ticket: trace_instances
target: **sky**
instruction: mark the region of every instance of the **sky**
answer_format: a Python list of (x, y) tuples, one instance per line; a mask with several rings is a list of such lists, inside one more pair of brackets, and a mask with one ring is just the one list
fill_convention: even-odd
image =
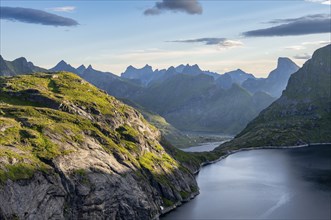
[(19, 57), (25, 57), (36, 65), (47, 68), (55, 66), (61, 59), (75, 67), (91, 64), (95, 69), (112, 72), (118, 75), (125, 71), (126, 67), (130, 65), (140, 68), (148, 64), (155, 69), (161, 69), (182, 64), (198, 64), (201, 69), (222, 73), (239, 68), (258, 77), (266, 77), (270, 71), (276, 67), (278, 57), (288, 57), (300, 66), (312, 55), (313, 51), (331, 42), (331, 0), (171, 0), (93, 0), (52, 1), (38, 0), (30, 1), (0, 0), (0, 54), (7, 60), (13, 60)]

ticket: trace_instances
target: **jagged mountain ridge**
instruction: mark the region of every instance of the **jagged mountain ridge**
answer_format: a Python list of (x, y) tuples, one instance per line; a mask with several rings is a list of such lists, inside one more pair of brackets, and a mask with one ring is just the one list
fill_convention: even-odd
[[(253, 118), (264, 108), (268, 106), (275, 99), (271, 97), (265, 98), (269, 95), (260, 95), (268, 92), (258, 90), (249, 95), (245, 95), (246, 92), (233, 84), (244, 84), (249, 80), (268, 82), (268, 79), (257, 79), (252, 75), (240, 70), (229, 72), (222, 75), (201, 70), (198, 65), (182, 65), (175, 67), (171, 67), (166, 70), (153, 70), (151, 66), (147, 65), (143, 69), (138, 69), (131, 66), (127, 69), (126, 74), (122, 73), (122, 78), (109, 72), (104, 72), (96, 70), (91, 66), (87, 68), (82, 65), (76, 69), (63, 61), (62, 61), (51, 70), (58, 70), (61, 65), (64, 70), (72, 71), (96, 86), (106, 91), (113, 96), (130, 100), (142, 106), (148, 110), (159, 114), (172, 124), (178, 129), (185, 130), (216, 132), (223, 132), (233, 134), (238, 133)], [(233, 108), (229, 108), (227, 103), (220, 101), (213, 105), (214, 100), (210, 98), (219, 92), (229, 95), (227, 100)], [(169, 82), (173, 82), (175, 86), (179, 84), (184, 88), (178, 90), (174, 89), (178, 93), (174, 96), (168, 93)], [(190, 85), (190, 80), (185, 81), (186, 76), (191, 79), (198, 79), (202, 80), (200, 85), (193, 87)], [(206, 91), (201, 90), (204, 84), (208, 85), (210, 94), (202, 94)], [(243, 103), (248, 105), (248, 112), (241, 112), (238, 108), (243, 108)], [(181, 99), (181, 96), (187, 96), (191, 101), (187, 100), (183, 102), (176, 101), (177, 98)], [(169, 101), (161, 102), (160, 106), (165, 106), (165, 108), (155, 107), (161, 99)], [(193, 94), (188, 94), (183, 89), (187, 86)], [(188, 113), (185, 109), (185, 105), (189, 106), (193, 109)], [(241, 91), (242, 95), (237, 97), (234, 90)], [(212, 103), (197, 101), (206, 98)], [(279, 70), (269, 76), (274, 76), (281, 73)], [(231, 100), (231, 96), (240, 99), (236, 100)], [(204, 110), (208, 105), (212, 110)], [(179, 114), (188, 114), (186, 118)], [(174, 103), (179, 103), (181, 106), (175, 106)], [(158, 87), (163, 89), (154, 90)], [(218, 97), (223, 97), (220, 93)], [(160, 99), (157, 97), (165, 97)], [(172, 105), (173, 109), (169, 109)], [(172, 96), (172, 99), (167, 98)], [(205, 106), (198, 106), (203, 104)], [(139, 78), (143, 79), (142, 82)], [(177, 77), (179, 82), (176, 81)], [(154, 81), (151, 81), (152, 77)], [(191, 124), (195, 126), (189, 126)]]
[(263, 109), (269, 105), (274, 99), (268, 95), (262, 96), (256, 96), (249, 93), (238, 85), (234, 83), (230, 89), (224, 89), (219, 87), (215, 82), (213, 78), (207, 75), (201, 75), (195, 76), (183, 74), (179, 74), (166, 80), (162, 83), (154, 84), (141, 91), (142, 92), (134, 94), (129, 98), (144, 107), (163, 116), (168, 122), (180, 130), (189, 131), (193, 131), (216, 132), (232, 134), (238, 132), (253, 118)]
[(31, 62), (29, 62), (23, 57), (18, 58), (12, 61), (8, 61), (4, 60), (2, 56), (0, 54), (0, 76), (11, 76), (23, 74), (28, 74), (36, 72), (46, 71), (47, 70), (37, 66), (36, 66)]
[(251, 121), (243, 131), (238, 134), (236, 138), (232, 141), (223, 145), (222, 147), (243, 148), (269, 146), (289, 146), (313, 143), (331, 143), (331, 44), (315, 51), (311, 59), (306, 62), (297, 72), (291, 75), (288, 84), (281, 97), (260, 113), (258, 117)]
[(280, 57), (279, 59), (278, 57), (277, 67), (272, 71), (270, 73), (267, 78), (258, 78), (260, 79), (253, 78), (249, 78), (242, 83), (242, 86), (249, 91), (253, 93), (260, 91), (265, 92), (269, 94), (274, 97), (278, 97), (277, 98), (281, 96), (283, 90), (285, 89), (289, 79), (291, 75), (299, 69), (299, 67), (292, 61), (288, 58), (286, 58)]

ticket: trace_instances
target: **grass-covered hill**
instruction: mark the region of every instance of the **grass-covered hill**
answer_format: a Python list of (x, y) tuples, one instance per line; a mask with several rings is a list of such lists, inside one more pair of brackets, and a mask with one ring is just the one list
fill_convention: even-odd
[(261, 112), (259, 116), (249, 123), (247, 127), (232, 141), (223, 145), (223, 147), (228, 146), (234, 148), (268, 146), (277, 146), (296, 145), (314, 143), (331, 143), (331, 44), (315, 51), (311, 59), (306, 62), (301, 69), (300, 69), (290, 77), (286, 90), (282, 94), (282, 96), (267, 108)]
[[(166, 211), (166, 210), (198, 193), (198, 188), (194, 177), (190, 171), (165, 151), (159, 141), (160, 135), (159, 131), (145, 121), (141, 114), (83, 80), (75, 74), (64, 72), (57, 73), (41, 73), (0, 78), (0, 219), (12, 218), (29, 219), (66, 219), (95, 219), (108, 217), (112, 219), (151, 219)], [(191, 156), (170, 147), (168, 151), (174, 153), (180, 160), (189, 164)]]

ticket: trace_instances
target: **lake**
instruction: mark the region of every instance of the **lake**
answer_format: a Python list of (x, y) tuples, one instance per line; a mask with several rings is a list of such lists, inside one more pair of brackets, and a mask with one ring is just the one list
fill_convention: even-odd
[(185, 204), (161, 218), (162, 220), (199, 219), (299, 219), (331, 219), (331, 145), (327, 146), (316, 146), (292, 149), (275, 149), (244, 151), (231, 155), (225, 159), (214, 164), (204, 167), (197, 176), (197, 181), (200, 188), (200, 194), (193, 200)]
[(225, 141), (212, 142), (202, 143), (197, 146), (196, 146), (180, 149), (187, 152), (198, 152), (211, 151), (213, 150), (221, 144), (228, 141), (229, 140), (225, 140)]

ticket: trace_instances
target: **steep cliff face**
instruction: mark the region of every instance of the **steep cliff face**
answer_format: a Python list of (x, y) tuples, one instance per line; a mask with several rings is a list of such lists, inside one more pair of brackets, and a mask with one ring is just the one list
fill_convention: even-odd
[(331, 45), (316, 50), (311, 59), (306, 62), (299, 70), (290, 77), (288, 84), (281, 97), (260, 113), (260, 115), (247, 125), (247, 127), (232, 141), (223, 145), (221, 149), (227, 146), (234, 148), (249, 147), (272, 146), (282, 146), (308, 144), (313, 142), (318, 143), (331, 143)]
[(41, 73), (0, 79), (0, 219), (18, 218), (23, 219), (149, 219), (156, 218), (167, 210), (198, 193), (198, 188), (194, 177), (191, 172), (168, 154), (159, 143), (159, 132), (145, 121), (137, 111), (94, 87), (74, 74), (63, 72), (55, 74), (47, 74)]

